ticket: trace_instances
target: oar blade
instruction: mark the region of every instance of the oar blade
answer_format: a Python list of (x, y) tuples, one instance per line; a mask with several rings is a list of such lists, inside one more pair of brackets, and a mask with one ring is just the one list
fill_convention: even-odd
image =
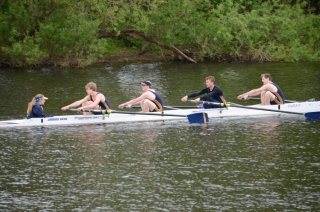
[(195, 113), (187, 115), (187, 116), (189, 123), (193, 124), (192, 123), (204, 124), (208, 122), (209, 121), (208, 116), (208, 114), (203, 112), (204, 113)]
[(320, 121), (320, 111), (316, 111), (318, 112), (308, 112), (304, 114), (306, 119), (306, 120), (313, 121)]

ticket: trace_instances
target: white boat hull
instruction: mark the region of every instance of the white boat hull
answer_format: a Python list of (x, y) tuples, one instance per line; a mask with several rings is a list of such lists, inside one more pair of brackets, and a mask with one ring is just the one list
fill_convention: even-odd
[[(215, 118), (240, 117), (238, 118), (249, 117), (269, 116), (271, 115), (275, 116), (290, 115), (290, 114), (281, 112), (282, 111), (300, 113), (302, 117), (304, 113), (315, 112), (320, 112), (320, 101), (315, 101), (313, 102), (289, 103), (280, 106), (276, 105), (260, 106), (262, 105), (254, 105), (251, 107), (266, 109), (276, 110), (280, 112), (276, 112), (260, 110), (248, 109), (232, 107), (228, 108), (204, 109), (192, 109), (170, 110), (164, 111), (164, 116), (160, 115), (162, 113), (152, 113), (153, 115), (125, 114), (116, 113), (112, 113), (108, 115), (75, 115), (57, 116), (42, 118), (22, 119), (16, 120), (0, 121), (0, 128), (18, 127), (45, 126), (77, 125), (102, 124), (117, 123), (140, 122), (155, 121), (178, 120), (187, 121), (187, 117), (178, 117), (184, 115), (186, 116), (191, 114), (203, 112), (208, 113), (209, 120)], [(165, 116), (166, 114), (177, 115), (179, 116)]]

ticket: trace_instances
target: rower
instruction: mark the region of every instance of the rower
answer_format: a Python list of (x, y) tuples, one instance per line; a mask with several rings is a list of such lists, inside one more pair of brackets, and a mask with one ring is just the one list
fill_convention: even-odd
[[(74, 102), (68, 105), (61, 108), (63, 111), (67, 110), (71, 108), (78, 107), (76, 110), (81, 111), (85, 109), (106, 110), (110, 110), (110, 105), (108, 100), (107, 99), (102, 93), (98, 92), (97, 91), (97, 87), (96, 83), (92, 82), (88, 82), (85, 88), (87, 95), (82, 99)], [(84, 115), (88, 115), (93, 114), (90, 112), (83, 112)], [(78, 106), (82, 105), (81, 106), (81, 107)]]
[(43, 107), (43, 106), (48, 98), (46, 97), (42, 94), (37, 94), (36, 96), (32, 98), (32, 99), (28, 104), (27, 113), (27, 117), (28, 119), (38, 117), (45, 117), (45, 113)]
[(122, 109), (123, 108), (130, 108), (134, 105), (139, 103), (143, 112), (162, 112), (163, 110), (163, 102), (161, 97), (159, 93), (158, 93), (153, 89), (151, 89), (151, 82), (148, 80), (146, 80), (140, 83), (142, 93), (143, 91), (142, 95), (136, 98), (124, 103), (120, 104), (118, 107)]
[[(205, 88), (198, 92), (187, 95), (181, 98), (181, 101), (185, 102), (186, 101), (190, 98), (202, 96), (194, 100), (197, 102), (200, 101), (214, 102), (227, 104), (225, 103), (227, 103), (225, 98), (223, 92), (219, 86), (215, 85), (215, 80), (214, 76), (207, 76), (205, 79), (206, 88)], [(199, 106), (199, 107), (208, 108), (217, 108), (221, 107), (220, 105), (208, 104), (204, 103), (204, 104)]]
[(268, 73), (264, 73), (266, 74), (261, 74), (261, 77), (263, 85), (259, 88), (251, 90), (238, 96), (237, 98), (247, 100), (249, 97), (261, 95), (261, 105), (268, 105), (272, 104), (273, 105), (277, 105), (284, 104), (285, 98), (285, 96), (281, 88), (276, 84), (272, 82), (272, 76)]

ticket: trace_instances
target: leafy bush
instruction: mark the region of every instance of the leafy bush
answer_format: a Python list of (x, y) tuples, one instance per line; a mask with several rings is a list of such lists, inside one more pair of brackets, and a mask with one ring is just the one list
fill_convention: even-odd
[[(253, 1), (243, 0), (139, 0), (85, 0), (81, 1), (73, 0), (13, 1), (5, 0), (0, 7), (0, 58), (0, 62), (14, 66), (37, 65), (43, 63), (53, 63), (59, 65), (75, 65), (84, 66), (96, 62), (100, 58), (124, 50), (138, 50), (145, 42), (124, 36), (120, 37), (99, 38), (99, 29), (119, 35), (126, 30), (136, 30), (154, 38), (161, 42), (174, 45), (187, 52), (191, 52), (198, 61), (205, 58), (223, 60), (227, 59), (238, 60), (269, 61), (320, 61), (320, 16), (314, 13), (307, 1), (302, 0), (298, 1), (260, 0)], [(159, 48), (150, 47), (151, 51), (159, 51)]]

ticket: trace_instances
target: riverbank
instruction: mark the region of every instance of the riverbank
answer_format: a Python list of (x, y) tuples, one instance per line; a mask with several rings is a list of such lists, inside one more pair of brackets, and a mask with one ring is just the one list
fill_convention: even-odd
[(130, 52), (119, 52), (119, 53), (108, 56), (101, 59), (99, 59), (98, 63), (108, 63), (112, 64), (127, 63), (143, 63), (154, 62), (175, 61), (179, 59), (169, 52), (161, 53), (163, 54), (155, 53), (147, 53), (141, 54)]
[(69, 67), (79, 68), (83, 68), (97, 64), (104, 63), (114, 64), (133, 63), (142, 63), (159, 62), (163, 62), (176, 61), (179, 59), (173, 55), (169, 53), (164, 54), (150, 53), (140, 54), (129, 52), (121, 52), (114, 54), (101, 58), (95, 60), (95, 62), (89, 62), (82, 59), (76, 58), (51, 58), (46, 60), (39, 64), (30, 65), (17, 67), (13, 64), (5, 63), (0, 63), (0, 67), (20, 68), (35, 67), (49, 67), (51, 66), (64, 68)]
[[(15, 64), (5, 63), (0, 63), (0, 67), (20, 68), (37, 67), (49, 67), (51, 66), (65, 68), (69, 67), (74, 68), (83, 68), (91, 66), (96, 64), (107, 63), (114, 65), (119, 64), (133, 63), (134, 64), (145, 63), (168, 62), (178, 62), (193, 63), (186, 60), (179, 55), (175, 55), (174, 53), (169, 51), (155, 52), (148, 52), (141, 54), (137, 52), (129, 51), (119, 51), (119, 52), (103, 57), (95, 59), (88, 60), (80, 58), (70, 57), (67, 58), (57, 57), (44, 60), (42, 61), (44, 62), (31, 65), (15, 66)], [(272, 61), (267, 58), (263, 58), (246, 56), (241, 56), (235, 57), (228, 55), (218, 55), (214, 57), (204, 57), (199, 60), (195, 60), (195, 63), (201, 63), (205, 62), (214, 63), (226, 62), (231, 63), (259, 63), (280, 62), (284, 61)], [(191, 55), (195, 56), (196, 52)]]

